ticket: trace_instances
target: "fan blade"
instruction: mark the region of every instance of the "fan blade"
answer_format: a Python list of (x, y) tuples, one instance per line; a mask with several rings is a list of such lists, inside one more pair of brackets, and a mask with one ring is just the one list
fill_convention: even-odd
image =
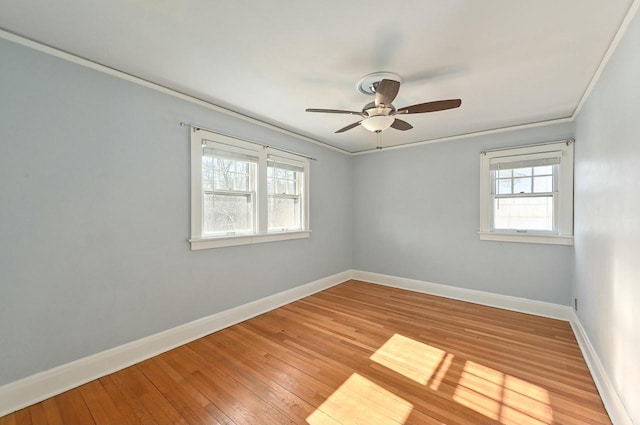
[(329, 109), (308, 108), (304, 110), (307, 112), (313, 112), (328, 113), (345, 114), (349, 114), (354, 115), (363, 116), (362, 112), (350, 111), (345, 110)]
[(359, 125), (360, 125), (361, 121), (359, 121), (354, 123), (353, 123), (336, 131), (335, 133), (341, 133), (356, 127)]
[(456, 108), (461, 105), (461, 99), (451, 99), (449, 100), (443, 100), (423, 103), (405, 107), (398, 109), (397, 113), (401, 114), (404, 113), (408, 114), (432, 112)]
[(398, 93), (400, 85), (398, 81), (393, 80), (383, 79), (379, 84), (376, 89), (375, 96), (375, 105), (378, 106), (382, 104), (386, 106), (390, 106)]
[(403, 131), (409, 130), (413, 128), (413, 126), (407, 122), (396, 118), (392, 124), (391, 125), (392, 128)]

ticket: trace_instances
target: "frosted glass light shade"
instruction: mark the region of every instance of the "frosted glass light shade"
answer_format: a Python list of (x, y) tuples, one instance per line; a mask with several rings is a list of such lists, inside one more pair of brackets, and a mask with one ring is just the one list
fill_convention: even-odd
[(385, 130), (391, 126), (395, 119), (395, 118), (391, 116), (381, 115), (377, 115), (364, 119), (361, 123), (361, 125), (368, 130), (372, 132), (376, 132)]

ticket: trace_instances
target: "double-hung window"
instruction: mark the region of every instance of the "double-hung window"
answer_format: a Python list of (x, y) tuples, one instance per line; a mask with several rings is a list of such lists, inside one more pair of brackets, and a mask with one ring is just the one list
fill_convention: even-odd
[(281, 231), (302, 230), (304, 222), (303, 217), (303, 205), (304, 163), (286, 157), (269, 154), (267, 162), (268, 224), (268, 231)]
[(573, 144), (571, 140), (537, 145), (487, 151), (481, 154), (481, 197), (480, 238), (486, 240), (559, 244), (572, 244), (573, 228)]
[(309, 198), (309, 159), (302, 156), (193, 127), (191, 138), (192, 193), (191, 200), (191, 249), (202, 249), (308, 237), (310, 232), (308, 208)]

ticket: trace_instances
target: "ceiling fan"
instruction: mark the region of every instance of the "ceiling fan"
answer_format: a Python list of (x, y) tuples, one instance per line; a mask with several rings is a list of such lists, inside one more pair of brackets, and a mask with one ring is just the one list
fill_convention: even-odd
[(402, 78), (396, 74), (385, 72), (380, 72), (367, 75), (360, 80), (356, 87), (362, 94), (374, 94), (375, 100), (365, 105), (360, 112), (334, 109), (307, 108), (306, 112), (314, 112), (357, 115), (363, 119), (338, 130), (334, 133), (341, 133), (361, 125), (371, 132), (378, 133), (390, 127), (402, 131), (410, 130), (414, 127), (407, 122), (395, 117), (399, 115), (434, 112), (444, 110), (458, 108), (461, 104), (461, 99), (442, 100), (422, 103), (396, 109), (392, 103), (398, 94)]

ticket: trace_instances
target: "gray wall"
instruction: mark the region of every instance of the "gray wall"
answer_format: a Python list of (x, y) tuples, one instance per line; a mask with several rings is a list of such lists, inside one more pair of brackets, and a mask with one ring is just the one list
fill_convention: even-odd
[[(0, 385), (67, 362), (351, 268), (352, 246), (351, 157), (204, 108), (170, 96), (0, 39), (0, 298)], [(190, 214), (189, 130), (177, 124), (181, 121), (192, 122), (248, 139), (309, 154), (319, 159), (311, 164), (311, 238), (191, 252), (188, 247)]]
[(574, 292), (579, 301), (578, 315), (595, 349), (634, 423), (640, 424), (640, 311), (640, 198), (640, 77), (640, 18), (636, 16), (577, 120), (576, 168), (575, 255), (576, 267)]
[(568, 305), (569, 301), (573, 258), (572, 246), (563, 246), (487, 241), (480, 241), (477, 232), (479, 228), (479, 153), (484, 149), (559, 140), (573, 136), (574, 126), (570, 123), (508, 132), (439, 143), (434, 143), (408, 149), (390, 150), (354, 157), (354, 222), (354, 269), (380, 273), (477, 290)]

